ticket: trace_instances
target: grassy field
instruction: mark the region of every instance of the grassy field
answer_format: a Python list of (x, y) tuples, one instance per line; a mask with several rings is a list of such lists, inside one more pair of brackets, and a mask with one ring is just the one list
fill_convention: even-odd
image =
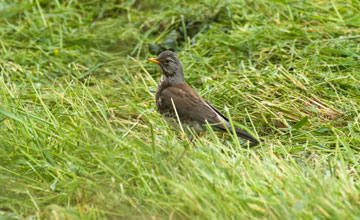
[[(360, 3), (355, 0), (276, 1), (258, 0), (213, 1), (137, 0), (120, 1), (114, 0), (65, 1), (59, 0), (1, 0), (0, 8), (0, 219), (270, 219), (359, 219), (360, 213), (359, 159), (360, 143)], [(236, 125), (245, 127), (266, 141), (259, 146), (252, 148), (245, 147), (231, 135), (208, 131), (190, 142), (182, 132), (170, 128), (157, 112), (154, 97), (160, 75), (158, 67), (146, 61), (166, 49), (176, 50), (185, 70), (185, 78), (201, 95), (233, 120)]]

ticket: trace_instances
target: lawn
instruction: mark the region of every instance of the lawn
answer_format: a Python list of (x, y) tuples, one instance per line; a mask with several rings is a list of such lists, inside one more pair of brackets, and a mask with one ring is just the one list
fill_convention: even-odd
[[(185, 1), (167, 0), (1, 0), (0, 8), (0, 219), (283, 219), (355, 219), (360, 217), (360, 121), (360, 3), (355, 0), (274, 1), (266, 0)], [(160, 75), (158, 67), (148, 62), (148, 58), (157, 56), (163, 49), (176, 51), (185, 71), (185, 79), (203, 97), (232, 119), (234, 124), (247, 129), (265, 141), (260, 145), (250, 149), (231, 134), (208, 131), (191, 140), (183, 133), (168, 126), (156, 110), (155, 94)]]

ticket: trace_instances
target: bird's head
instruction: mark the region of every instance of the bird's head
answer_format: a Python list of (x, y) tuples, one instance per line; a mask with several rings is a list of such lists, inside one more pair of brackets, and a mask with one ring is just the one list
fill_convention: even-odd
[(162, 73), (169, 82), (174, 85), (180, 83), (184, 81), (184, 76), (182, 68), (182, 66), (175, 53), (170, 51), (164, 51), (157, 56), (159, 57), (154, 58), (150, 58), (149, 61), (158, 64), (160, 68)]

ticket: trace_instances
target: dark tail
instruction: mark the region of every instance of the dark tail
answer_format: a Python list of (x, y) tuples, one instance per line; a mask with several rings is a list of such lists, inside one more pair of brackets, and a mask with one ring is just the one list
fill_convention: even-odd
[(247, 132), (240, 129), (236, 127), (235, 126), (235, 131), (238, 137), (242, 138), (246, 140), (249, 140), (250, 141), (252, 146), (258, 145), (259, 143), (260, 142)]
[[(259, 141), (252, 136), (252, 135), (247, 132), (236, 127), (235, 126), (235, 131), (238, 137), (243, 139), (248, 140), (251, 142), (251, 146), (254, 146), (259, 144)], [(222, 131), (227, 132), (227, 130), (231, 131), (232, 130), (231, 127), (228, 127), (227, 129), (222, 125), (217, 125), (216, 128), (220, 129)]]

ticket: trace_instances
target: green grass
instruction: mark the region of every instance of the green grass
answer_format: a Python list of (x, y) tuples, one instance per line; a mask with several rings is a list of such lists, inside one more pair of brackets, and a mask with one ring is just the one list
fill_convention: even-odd
[[(137, 1), (93, 0), (89, 1), (33, 0), (2, 0), (0, 6), (0, 219), (104, 219), (357, 219), (360, 215), (359, 171), (360, 131), (359, 114), (360, 104), (360, 6), (356, 0), (276, 1), (258, 0), (238, 1)], [(230, 114), (237, 125), (245, 126), (266, 141), (256, 148), (241, 147), (237, 139), (228, 134), (207, 132), (190, 142), (182, 133), (169, 127), (156, 111), (154, 96), (160, 76), (159, 69), (146, 61), (165, 48), (175, 49), (184, 67), (186, 80), (206, 99), (226, 114)]]

